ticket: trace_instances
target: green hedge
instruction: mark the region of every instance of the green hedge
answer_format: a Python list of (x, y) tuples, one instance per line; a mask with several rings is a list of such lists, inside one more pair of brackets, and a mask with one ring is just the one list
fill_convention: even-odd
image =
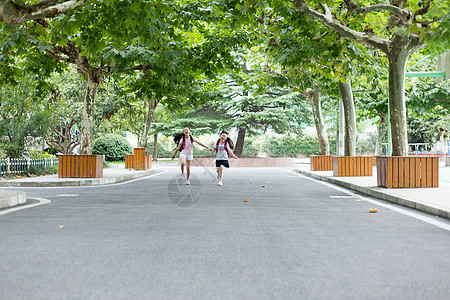
[(125, 155), (129, 155), (133, 154), (133, 148), (131, 144), (124, 137), (114, 134), (108, 134), (99, 138), (94, 141), (93, 148), (93, 154), (98, 155), (105, 155), (105, 161), (125, 161)]
[[(301, 153), (308, 156), (313, 155), (317, 155), (319, 152), (319, 143), (317, 137), (304, 136), (295, 138), (291, 137), (279, 138), (272, 138), (266, 145), (266, 151), (270, 157), (298, 157)], [(329, 138), (330, 148), (330, 153), (335, 153), (336, 149), (336, 140), (333, 136)]]
[[(168, 149), (160, 144), (159, 142), (157, 145), (157, 157), (160, 158), (170, 158), (174, 152), (170, 150), (172, 149)], [(153, 155), (153, 149), (154, 145), (153, 143), (149, 143), (148, 142), (147, 147), (148, 154)]]
[(255, 156), (259, 153), (259, 149), (255, 146), (253, 145), (252, 141), (248, 140), (244, 140), (244, 145), (242, 155), (245, 156)]

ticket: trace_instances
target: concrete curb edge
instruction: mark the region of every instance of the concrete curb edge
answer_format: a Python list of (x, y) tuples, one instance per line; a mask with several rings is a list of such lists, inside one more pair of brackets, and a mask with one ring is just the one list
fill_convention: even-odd
[(58, 181), (50, 182), (52, 181), (32, 182), (26, 182), (15, 181), (11, 182), (5, 181), (0, 182), (0, 187), (48, 187), (81, 186), (89, 186), (104, 185), (116, 183), (138, 178), (149, 175), (156, 174), (162, 171), (152, 169), (141, 173), (134, 174), (122, 176), (113, 177), (109, 178), (101, 178), (85, 179), (71, 180), (56, 182)]

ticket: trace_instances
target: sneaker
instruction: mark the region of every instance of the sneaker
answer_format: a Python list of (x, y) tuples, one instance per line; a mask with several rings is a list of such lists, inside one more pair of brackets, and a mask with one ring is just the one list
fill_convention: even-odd
[(179, 177), (180, 181), (181, 180), (184, 178), (184, 174), (181, 174)]
[(219, 181), (218, 184), (220, 186), (224, 185), (223, 184), (222, 181)]
[(188, 180), (186, 180), (186, 185), (190, 185), (190, 181)]

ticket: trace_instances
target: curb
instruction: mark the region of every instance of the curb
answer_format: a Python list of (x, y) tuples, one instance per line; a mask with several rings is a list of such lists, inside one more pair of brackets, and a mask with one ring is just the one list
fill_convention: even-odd
[(17, 191), (0, 191), (0, 208), (4, 208), (12, 206), (15, 206), (26, 202), (26, 194), (25, 192)]
[(445, 218), (450, 219), (450, 211), (442, 210), (441, 208), (414, 200), (391, 195), (377, 188), (369, 188), (360, 186), (350, 183), (341, 181), (337, 179), (329, 177), (326, 177), (315, 174), (297, 169), (295, 171), (302, 174), (312, 178), (320, 180), (325, 181), (350, 189), (360, 192), (367, 195), (400, 205)]
[(4, 181), (0, 182), (0, 187), (61, 187), (68, 186), (66, 187), (75, 186), (89, 186), (106, 185), (125, 181), (161, 172), (160, 170), (150, 170), (140, 173), (120, 176), (107, 178), (81, 179), (76, 180), (58, 181), (41, 181), (43, 182), (36, 181), (32, 182), (22, 181)]

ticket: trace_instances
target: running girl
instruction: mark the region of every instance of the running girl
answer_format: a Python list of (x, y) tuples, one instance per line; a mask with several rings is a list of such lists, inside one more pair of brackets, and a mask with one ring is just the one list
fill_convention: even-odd
[(239, 158), (233, 154), (232, 149), (234, 149), (234, 145), (232, 141), (228, 136), (228, 134), (225, 130), (221, 132), (220, 137), (216, 143), (215, 147), (216, 155), (216, 165), (217, 177), (219, 180), (218, 185), (221, 186), (223, 185), (222, 181), (223, 177), (223, 172), (224, 168), (229, 168), (228, 155), (229, 155), (237, 159)]
[[(193, 159), (193, 146), (194, 142), (195, 142), (211, 151), (215, 150), (205, 145), (191, 136), (190, 133), (190, 129), (186, 126), (183, 131), (183, 135), (179, 138), (178, 144), (173, 155), (172, 154), (172, 159), (174, 159), (178, 151), (180, 151), (181, 172), (180, 179), (181, 181), (184, 177), (184, 168), (186, 164), (187, 173), (186, 182), (187, 185), (190, 185), (190, 166)], [(178, 138), (176, 136), (175, 140)]]

